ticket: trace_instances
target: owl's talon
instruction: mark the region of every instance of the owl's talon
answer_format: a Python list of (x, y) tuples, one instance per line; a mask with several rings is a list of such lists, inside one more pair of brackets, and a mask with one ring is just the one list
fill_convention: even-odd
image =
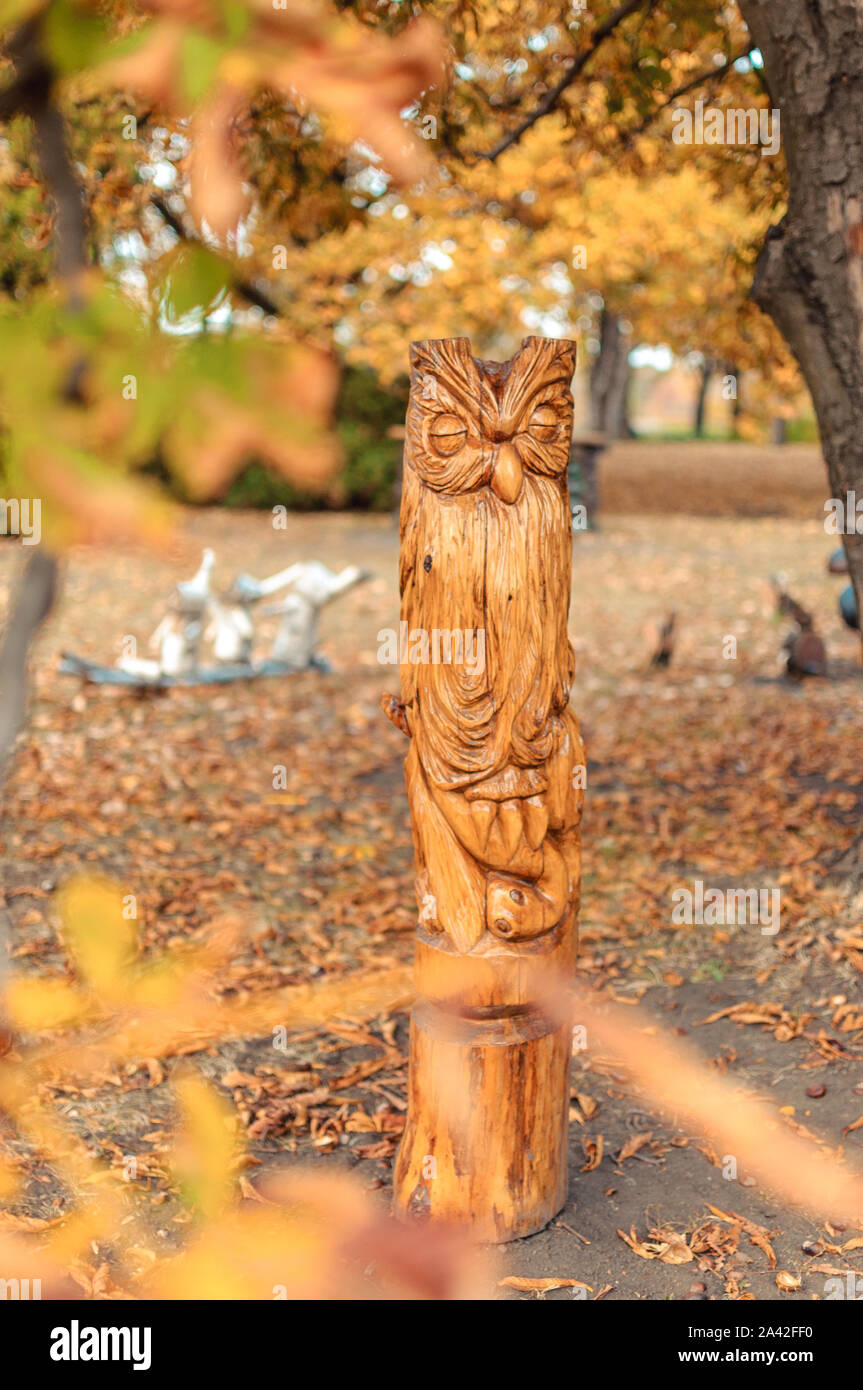
[(523, 806), (525, 836), (529, 845), (532, 850), (538, 849), (543, 842), (545, 838), (549, 822), (549, 812), (540, 797), (536, 796), (525, 799)]
[(477, 844), (480, 852), (484, 853), (487, 849), (490, 830), (497, 813), (497, 806), (495, 802), (488, 800), (476, 800), (468, 803), (469, 816), (477, 835)]
[(498, 824), (507, 861), (511, 859), (517, 848), (522, 835), (523, 823), (519, 802), (515, 800), (508, 800), (500, 803), (498, 810)]

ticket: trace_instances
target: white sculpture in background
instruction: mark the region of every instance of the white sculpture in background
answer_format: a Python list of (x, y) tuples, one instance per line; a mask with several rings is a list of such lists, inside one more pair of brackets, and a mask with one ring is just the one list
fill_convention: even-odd
[(217, 599), (212, 599), (208, 610), (210, 619), (208, 626), (204, 630), (204, 638), (212, 643), (213, 656), (219, 664), (251, 664), (254, 633), (254, 624), (246, 606)]
[[(148, 660), (126, 654), (115, 663), (125, 673), (155, 682), (162, 676), (174, 677), (199, 675), (206, 679), (207, 669), (199, 664), (201, 640), (210, 643), (217, 668), (248, 667), (251, 672), (285, 669), (328, 668), (316, 652), (319, 612), (327, 604), (370, 576), (353, 565), (336, 574), (318, 561), (294, 564), (262, 581), (240, 573), (222, 598), (211, 592), (211, 577), (215, 561), (214, 551), (204, 549), (200, 568), (191, 580), (178, 583), (170, 601), (170, 609), (149, 638), (149, 650), (158, 653), (158, 659)], [(288, 591), (278, 603), (258, 609), (262, 616), (281, 616), (269, 661), (253, 667), (254, 624), (251, 611), (261, 600), (282, 590)]]
[(299, 670), (315, 665), (326, 670), (326, 663), (316, 653), (320, 609), (370, 576), (355, 566), (348, 566), (336, 575), (320, 562), (314, 561), (305, 564), (297, 564), (282, 573), (289, 590), (279, 603), (262, 608), (261, 615), (278, 615), (282, 618), (272, 648), (271, 658)]
[(169, 675), (186, 675), (197, 669), (199, 651), (203, 625), (200, 618), (192, 618), (180, 613), (169, 612), (162, 620), (149, 639), (148, 648), (159, 653), (157, 665), (159, 673)]
[(235, 577), (229, 593), (229, 598), (242, 603), (253, 604), (287, 586), (294, 580), (299, 578), (305, 566), (301, 564), (294, 564), (263, 580), (258, 580), (246, 573), (241, 573)]
[(162, 676), (181, 676), (193, 674), (198, 668), (200, 644), (206, 615), (211, 602), (210, 577), (215, 561), (214, 551), (205, 547), (199, 569), (191, 580), (178, 583), (170, 600), (169, 611), (160, 622), (148, 640), (148, 650), (158, 653), (158, 659), (150, 660), (125, 654), (115, 663), (118, 668), (129, 674), (153, 681)]
[(192, 580), (178, 582), (175, 591), (174, 601), (179, 611), (192, 616), (203, 616), (211, 597), (210, 578), (215, 561), (215, 555), (212, 549), (206, 547), (202, 553), (202, 560), (199, 568)]

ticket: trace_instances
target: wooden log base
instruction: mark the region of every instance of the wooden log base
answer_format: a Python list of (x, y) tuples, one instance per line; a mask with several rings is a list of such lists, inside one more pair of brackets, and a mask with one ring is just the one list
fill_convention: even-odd
[(396, 1213), (405, 1219), (467, 1225), (477, 1241), (501, 1243), (528, 1236), (544, 1228), (564, 1206), (567, 1193), (567, 1146), (571, 1034), (567, 1023), (558, 1026), (533, 1008), (486, 1018), (456, 1016), (425, 1000), (414, 1006), (411, 1020), (408, 1122), (397, 1157), (394, 1179)]
[(473, 1016), (511, 1013), (531, 1008), (550, 990), (556, 992), (574, 977), (578, 942), (575, 912), (570, 906), (555, 928), (537, 939), (520, 943), (518, 949), (488, 934), (470, 954), (459, 953), (444, 933), (431, 933), (421, 927), (417, 928), (414, 974), (418, 995), (437, 1003), (451, 1013)]

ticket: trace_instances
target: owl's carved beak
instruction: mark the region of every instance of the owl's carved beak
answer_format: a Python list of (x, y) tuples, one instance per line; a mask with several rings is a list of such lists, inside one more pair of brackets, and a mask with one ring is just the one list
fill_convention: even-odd
[(499, 445), (494, 463), (490, 484), (493, 491), (505, 503), (511, 504), (516, 501), (521, 491), (523, 480), (523, 469), (516, 446), (509, 440)]

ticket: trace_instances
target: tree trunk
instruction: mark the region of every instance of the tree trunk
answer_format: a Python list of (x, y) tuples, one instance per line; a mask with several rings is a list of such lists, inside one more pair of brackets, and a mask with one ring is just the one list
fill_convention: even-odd
[(600, 336), (601, 350), (593, 365), (590, 381), (591, 427), (613, 439), (631, 437), (627, 411), (627, 400), (630, 374), (628, 337), (621, 330), (619, 317), (607, 309), (603, 309), (600, 322)]
[[(789, 194), (787, 215), (771, 230), (759, 259), (753, 291), (756, 301), (772, 316), (798, 361), (814, 401), (832, 496), (843, 500), (850, 489), (863, 496), (863, 146), (863, 8), (850, 0), (740, 0), (740, 10), (763, 57), (765, 78), (773, 106), (780, 110), (782, 143), (788, 168)], [(863, 533), (843, 536), (859, 611), (863, 611)]]
[(693, 427), (693, 431), (696, 438), (700, 439), (704, 437), (705, 415), (707, 394), (714, 372), (714, 364), (705, 358), (701, 368), (699, 385), (696, 400)]
[(783, 417), (772, 417), (770, 424), (770, 444), (780, 446), (786, 444), (787, 433), (786, 422)]
[(730, 422), (730, 435), (733, 440), (739, 439), (740, 422), (742, 413), (741, 390), (741, 378), (734, 364), (726, 364), (724, 371), (726, 377), (733, 377), (735, 383), (734, 394), (731, 399)]
[(594, 444), (575, 442), (571, 448), (569, 464), (570, 498), (572, 506), (581, 505), (586, 509), (587, 529), (598, 530), (599, 491), (598, 465), (604, 449)]

